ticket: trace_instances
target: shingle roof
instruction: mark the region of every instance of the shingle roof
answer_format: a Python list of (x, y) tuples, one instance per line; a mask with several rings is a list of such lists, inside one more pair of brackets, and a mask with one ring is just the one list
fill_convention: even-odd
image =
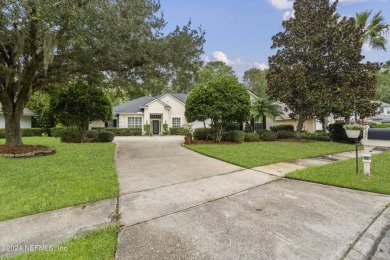
[[(27, 108), (24, 108), (23, 113), (23, 115), (30, 116), (36, 116), (36, 113), (33, 112)], [(2, 106), (0, 102), (0, 113), (3, 114), (2, 110)]]
[[(143, 112), (141, 107), (142, 107), (151, 102), (167, 94), (163, 94), (158, 96), (153, 97), (147, 96), (141, 97), (127, 102), (116, 106), (114, 108), (113, 107), (114, 115), (121, 113), (134, 113)], [(187, 94), (181, 93), (167, 93), (180, 101), (185, 104), (186, 102)]]

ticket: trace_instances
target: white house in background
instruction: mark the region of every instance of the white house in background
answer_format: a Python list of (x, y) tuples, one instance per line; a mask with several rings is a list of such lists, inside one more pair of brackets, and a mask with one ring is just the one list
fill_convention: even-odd
[(106, 127), (129, 128), (140, 128), (144, 133), (144, 124), (151, 124), (151, 130), (153, 134), (161, 134), (163, 130), (163, 124), (168, 124), (168, 128), (178, 128), (187, 123), (184, 115), (187, 96), (187, 94), (179, 93), (169, 93), (153, 97), (147, 96), (132, 100), (114, 107), (113, 110), (113, 120), (109, 122), (96, 121), (91, 123), (89, 127)]
[(370, 117), (369, 116), (368, 120), (374, 121), (378, 123), (390, 123), (390, 104), (384, 102), (374, 101), (375, 102), (380, 103), (380, 107), (378, 109), (378, 113), (376, 116)]
[[(22, 119), (21, 117), (20, 124), (21, 128), (31, 128), (31, 121), (33, 116), (36, 116), (36, 114), (27, 108), (25, 108), (23, 112)], [(4, 115), (2, 111), (2, 107), (0, 103), (0, 128), (5, 128), (5, 120)]]

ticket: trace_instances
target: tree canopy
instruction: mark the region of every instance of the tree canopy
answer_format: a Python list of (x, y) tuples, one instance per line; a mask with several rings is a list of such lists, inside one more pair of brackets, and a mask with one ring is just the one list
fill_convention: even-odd
[(59, 90), (59, 91), (55, 96), (51, 98), (50, 105), (50, 110), (54, 115), (58, 121), (67, 126), (73, 126), (77, 127), (79, 131), (83, 133), (84, 131), (88, 130), (88, 124), (93, 121), (107, 121), (112, 119), (112, 107), (111, 102), (101, 89), (88, 85), (85, 81), (71, 82), (68, 87)]
[(73, 1), (39, 0), (32, 1), (20, 0), (3, 0), (0, 4), (0, 98), (5, 118), (6, 128), (6, 143), (10, 145), (21, 145), (20, 128), (20, 118), (31, 94), (40, 89), (50, 88), (52, 83), (66, 83), (70, 80), (84, 79), (91, 75), (102, 74), (107, 76), (122, 87), (131, 85), (153, 90), (168, 82), (175, 87), (192, 81), (201, 63), (200, 56), (203, 52), (204, 32), (200, 29), (192, 29), (190, 23), (165, 36), (162, 31), (165, 22), (160, 11), (160, 3), (155, 0), (77, 0)]
[(261, 70), (256, 68), (252, 68), (244, 72), (243, 78), (243, 82), (247, 89), (251, 91), (259, 97), (266, 97), (266, 93), (267, 83), (265, 75), (266, 75), (266, 70)]
[(250, 99), (249, 94), (234, 76), (219, 76), (205, 83), (199, 85), (194, 88), (192, 92), (188, 95), (185, 108), (185, 116), (188, 122), (201, 121), (205, 121), (210, 118), (214, 129), (214, 141), (221, 141), (223, 126), (232, 122), (243, 122), (248, 119), (250, 111)]
[(205, 66), (201, 68), (198, 74), (196, 81), (199, 84), (207, 82), (217, 77), (226, 76), (236, 77), (234, 70), (231, 67), (220, 61), (213, 61), (205, 64)]
[(348, 117), (356, 110), (363, 118), (376, 112), (376, 104), (369, 103), (375, 94), (375, 73), (378, 69), (378, 64), (362, 63), (364, 57), (361, 53), (361, 41), (364, 31), (356, 27), (354, 19), (344, 17), (340, 19), (335, 15), (338, 1), (330, 5), (328, 0), (304, 0), (294, 2), (295, 17), (283, 22), (284, 31), (274, 35), (272, 48), (277, 48), (277, 53), (269, 58), (269, 71), (267, 75), (268, 87), (267, 91), (271, 98), (285, 103), (292, 111), (291, 117), (298, 119), (297, 129), (299, 133), (302, 128), (304, 121), (311, 117), (323, 118), (331, 114)]

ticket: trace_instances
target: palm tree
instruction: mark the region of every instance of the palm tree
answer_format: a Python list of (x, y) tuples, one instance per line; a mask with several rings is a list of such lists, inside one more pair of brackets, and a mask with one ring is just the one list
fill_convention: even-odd
[(369, 19), (372, 13), (372, 10), (367, 10), (360, 13), (356, 13), (356, 27), (361, 27), (365, 30), (365, 34), (362, 40), (362, 44), (368, 40), (370, 46), (374, 49), (381, 49), (386, 51), (387, 37), (389, 33), (389, 29), (390, 25), (386, 22), (383, 16), (381, 10), (373, 16), (369, 22)]
[(260, 119), (263, 123), (262, 122), (263, 129), (266, 129), (266, 117), (271, 118), (269, 119), (274, 119), (278, 116), (282, 114), (283, 114), (281, 107), (272, 101), (265, 97), (259, 97), (252, 102), (251, 114), (251, 118), (255, 119), (256, 118), (260, 118)]

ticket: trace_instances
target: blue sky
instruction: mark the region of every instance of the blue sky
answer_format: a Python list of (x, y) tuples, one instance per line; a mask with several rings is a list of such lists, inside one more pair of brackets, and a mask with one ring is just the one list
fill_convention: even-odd
[[(276, 52), (270, 49), (272, 42), (271, 37), (282, 30), (282, 20), (291, 16), (292, 6), (293, 1), (289, 0), (160, 0), (165, 19), (167, 23), (166, 31), (172, 31), (176, 25), (182, 26), (186, 24), (190, 18), (194, 27), (201, 26), (206, 32), (206, 42), (204, 46), (205, 53), (202, 58), (206, 61), (211, 61), (218, 60), (223, 61), (233, 67), (240, 79), (245, 70), (253, 67), (264, 68), (267, 66), (268, 57)], [(338, 7), (338, 12), (343, 15), (348, 16), (355, 16), (355, 12), (359, 12), (372, 9), (374, 13), (381, 10), (387, 22), (390, 23), (390, 0), (340, 0)], [(388, 52), (374, 50), (370, 50), (369, 46), (364, 46), (364, 53), (366, 60), (375, 61), (383, 61), (390, 60), (390, 43), (387, 44)]]

